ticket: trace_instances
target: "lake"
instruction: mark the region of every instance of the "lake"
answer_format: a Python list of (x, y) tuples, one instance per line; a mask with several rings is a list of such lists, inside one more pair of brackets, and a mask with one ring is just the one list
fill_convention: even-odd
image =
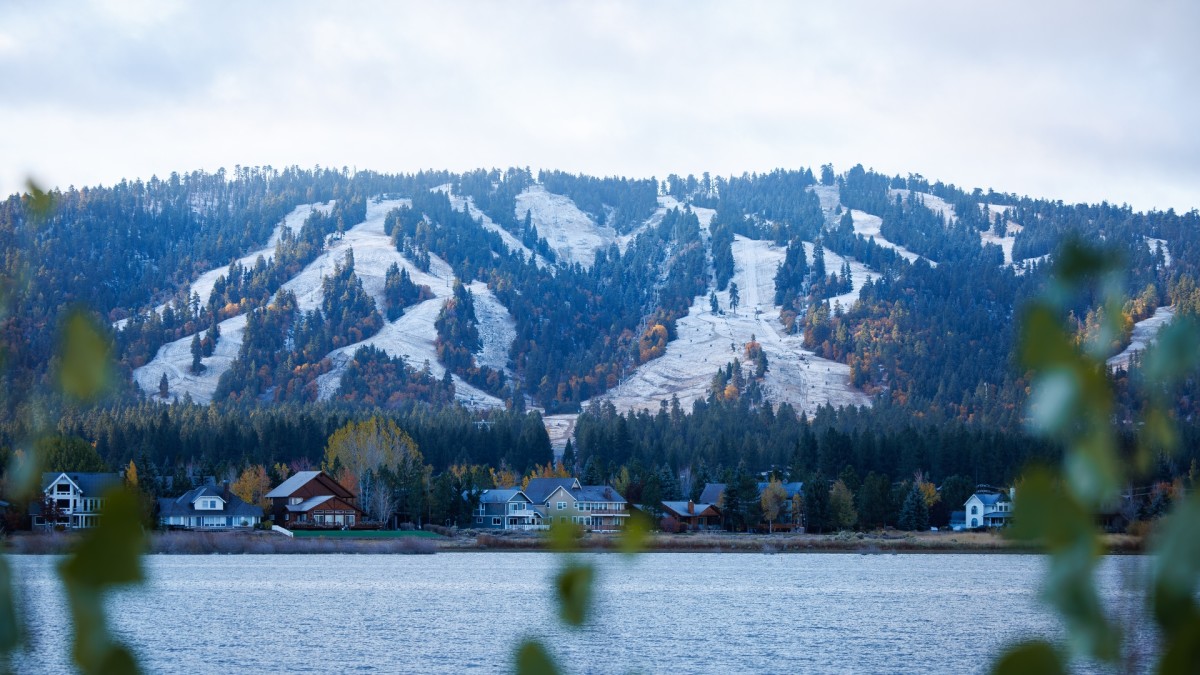
[[(562, 560), (551, 553), (482, 552), (427, 555), (159, 555), (146, 557), (147, 584), (114, 595), (109, 606), (114, 631), (137, 652), (146, 673), (504, 672), (511, 669), (513, 650), (523, 636), (537, 636), (549, 645), (563, 669), (571, 673), (910, 672), (983, 673), (1001, 647), (1028, 636), (1062, 637), (1061, 623), (1036, 598), (1047, 560), (1040, 556), (993, 554), (783, 554), (655, 553), (629, 558), (609, 553), (582, 554), (597, 567), (596, 597), (588, 625), (576, 631), (562, 627), (550, 583)], [(67, 611), (51, 556), (11, 556), (28, 620), (30, 649), (15, 662), (17, 673), (69, 673)], [(1133, 626), (1132, 647), (1152, 653), (1155, 637), (1130, 586), (1146, 565), (1143, 556), (1105, 558), (1098, 577), (1108, 607)]]

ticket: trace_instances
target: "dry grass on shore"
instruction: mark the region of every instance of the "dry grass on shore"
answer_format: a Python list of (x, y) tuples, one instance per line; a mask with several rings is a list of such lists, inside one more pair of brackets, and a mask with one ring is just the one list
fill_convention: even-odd
[[(717, 531), (681, 534), (653, 533), (647, 537), (644, 551), (651, 552), (815, 553), (820, 552), (890, 553), (1016, 553), (1037, 551), (1036, 547), (1015, 543), (994, 532), (907, 532), (889, 530), (872, 532), (843, 532), (827, 534), (798, 534), (792, 533), (760, 534), (730, 533)], [(467, 533), (453, 540), (442, 542), (439, 550), (460, 550), (530, 551), (546, 549), (545, 537), (536, 533), (487, 532), (483, 533)], [(1135, 553), (1141, 551), (1142, 544), (1139, 538), (1128, 535), (1106, 535), (1105, 542), (1110, 553)], [(609, 534), (588, 534), (579, 541), (580, 549), (597, 551), (614, 550), (618, 544), (618, 536)]]
[[(408, 538), (381, 540), (359, 540), (320, 538), (289, 538), (276, 533), (254, 532), (171, 531), (151, 534), (148, 553), (156, 554), (326, 554), (337, 553), (360, 554), (432, 554), (438, 550), (437, 545), (428, 539)], [(9, 552), (16, 554), (68, 554), (79, 540), (79, 535), (71, 533), (38, 533), (15, 536), (9, 540)]]

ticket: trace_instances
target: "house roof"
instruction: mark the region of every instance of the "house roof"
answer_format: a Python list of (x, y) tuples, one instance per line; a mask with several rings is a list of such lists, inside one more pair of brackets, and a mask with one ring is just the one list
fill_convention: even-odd
[[(802, 492), (804, 483), (796, 481), (797, 482), (786, 482), (781, 484), (786, 492), (788, 500), (792, 498), (797, 494)], [(769, 483), (765, 482), (760, 482), (756, 484), (759, 495), (761, 495)]]
[(664, 508), (678, 515), (686, 517), (692, 517), (706, 515), (704, 512), (711, 509), (712, 513), (707, 515), (720, 515), (714, 504), (706, 503), (693, 503), (694, 511), (689, 514), (688, 507), (689, 502), (685, 501), (663, 501), (662, 504)]
[(1007, 502), (1011, 501), (1007, 493), (985, 492), (975, 492), (972, 496), (984, 504), (990, 506), (1002, 502)]
[[(199, 515), (215, 516), (254, 517), (261, 517), (263, 513), (262, 509), (256, 505), (248, 504), (232, 493), (226, 493), (219, 488), (211, 486), (204, 486), (189, 491), (175, 498), (162, 498), (158, 500), (160, 517)], [(224, 509), (217, 511), (210, 509), (195, 509), (195, 503), (200, 497), (219, 497), (226, 502)]]
[(44, 472), (42, 476), (41, 488), (43, 492), (59, 479), (64, 474), (79, 487), (84, 497), (92, 498), (101, 496), (105, 491), (121, 482), (121, 476), (115, 473), (77, 472)]
[(334, 495), (323, 495), (310, 498), (300, 503), (287, 505), (287, 510), (291, 512), (306, 512), (334, 498)]
[(533, 503), (542, 503), (560, 486), (569, 492), (580, 487), (579, 481), (575, 478), (532, 478), (522, 491)]
[(627, 503), (625, 498), (610, 486), (604, 485), (591, 485), (587, 486), (582, 486), (580, 490), (571, 491), (578, 500), (592, 502)]
[(699, 500), (701, 502), (715, 504), (719, 502), (726, 486), (724, 483), (707, 483), (700, 495)]
[(506, 503), (510, 501), (518, 495), (527, 500), (528, 498), (521, 490), (513, 488), (508, 488), (504, 489), (494, 489), (484, 490), (479, 496), (479, 503)]
[(318, 476), (322, 472), (318, 471), (301, 471), (295, 473), (278, 486), (269, 492), (266, 496), (268, 498), (284, 498), (289, 496), (294, 492)]

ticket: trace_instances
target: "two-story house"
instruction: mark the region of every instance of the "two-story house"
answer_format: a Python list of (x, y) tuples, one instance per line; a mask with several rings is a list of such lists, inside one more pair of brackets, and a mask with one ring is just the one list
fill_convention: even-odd
[(121, 476), (116, 473), (58, 472), (43, 473), (41, 483), (44, 499), (30, 504), (30, 513), (34, 527), (46, 527), (61, 526), (71, 529), (84, 529), (96, 526), (104, 503), (103, 494), (110, 488), (121, 485)]
[[(781, 526), (795, 525), (800, 526), (803, 514), (793, 513), (793, 506), (796, 502), (796, 496), (803, 493), (803, 482), (796, 482), (786, 482), (781, 484), (786, 494), (779, 516), (773, 525), (777, 529)], [(724, 495), (726, 488), (726, 483), (706, 483), (697, 503), (711, 504), (717, 507), (718, 511), (724, 507)], [(754, 496), (743, 496), (743, 499), (760, 500), (763, 492), (769, 484), (768, 482), (757, 482)]]
[(294, 474), (266, 495), (272, 502), (271, 514), (275, 524), (283, 526), (350, 527), (365, 520), (365, 514), (357, 505), (357, 496), (322, 471), (302, 471)]
[(966, 528), (991, 527), (1002, 527), (1007, 525), (1012, 514), (1014, 490), (1010, 489), (1007, 493), (999, 490), (991, 489), (980, 489), (968, 498), (964, 505), (964, 520)]
[(212, 486), (203, 486), (189, 491), (176, 498), (163, 498), (158, 500), (160, 525), (167, 527), (178, 527), (212, 529), (247, 528), (256, 526), (262, 521), (263, 511), (259, 506), (248, 504), (226, 489)]
[(556, 522), (577, 524), (589, 530), (609, 531), (622, 529), (630, 515), (626, 500), (610, 486), (584, 486), (575, 478), (536, 478), (530, 480), (523, 491), (541, 517), (541, 524), (548, 526)]
[(479, 496), (479, 502), (474, 512), (474, 527), (489, 529), (525, 530), (546, 529), (542, 523), (542, 515), (534, 508), (531, 500), (518, 488), (484, 490)]

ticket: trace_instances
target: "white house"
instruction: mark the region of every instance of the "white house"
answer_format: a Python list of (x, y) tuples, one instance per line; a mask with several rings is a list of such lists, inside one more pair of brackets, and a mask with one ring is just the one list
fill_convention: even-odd
[(547, 529), (541, 522), (543, 516), (535, 510), (530, 499), (518, 488), (484, 490), (479, 496), (479, 502), (474, 513), (475, 527), (492, 529), (521, 530)]
[(42, 474), (42, 489), (45, 496), (43, 502), (35, 502), (29, 507), (34, 527), (62, 526), (71, 529), (86, 529), (97, 525), (104, 502), (102, 495), (110, 488), (121, 484), (121, 476), (115, 473), (63, 472)]
[(253, 527), (262, 522), (263, 508), (248, 504), (226, 489), (210, 486), (203, 486), (189, 491), (176, 498), (167, 498), (159, 499), (159, 524), (165, 527), (217, 529), (242, 528)]
[(1003, 527), (1007, 525), (1012, 514), (1014, 491), (1010, 489), (1008, 493), (997, 490), (986, 489), (978, 491), (969, 497), (964, 505), (964, 524), (966, 528), (991, 527)]

